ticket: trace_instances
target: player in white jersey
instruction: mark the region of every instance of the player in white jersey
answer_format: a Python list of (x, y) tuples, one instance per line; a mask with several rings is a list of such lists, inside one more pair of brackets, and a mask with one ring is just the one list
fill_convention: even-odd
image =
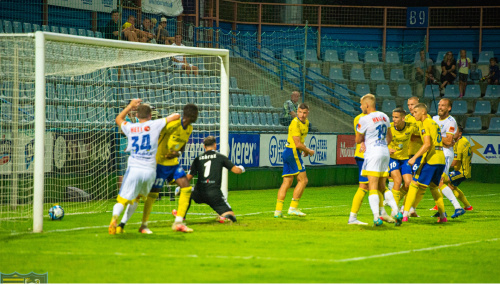
[[(392, 134), (390, 131), (390, 120), (387, 115), (376, 110), (376, 103), (375, 96), (371, 94), (367, 94), (360, 99), (362, 112), (367, 115), (360, 119), (356, 128), (356, 143), (360, 143), (364, 142), (366, 147), (365, 156), (361, 175), (368, 178), (369, 196), (369, 201), (374, 217), (374, 225), (379, 226), (384, 223), (380, 217), (380, 200), (378, 192), (384, 193), (390, 158), (388, 146), (392, 139)], [(390, 195), (386, 195), (386, 200), (391, 207), (396, 221), (396, 225), (400, 226), (402, 219), (402, 215), (398, 211), (397, 205), (391, 192), (389, 190)]]
[[(179, 114), (173, 114), (166, 118), (155, 120), (151, 120), (151, 107), (145, 104), (141, 105), (141, 99), (133, 99), (130, 103), (116, 118), (115, 122), (120, 127), (122, 132), (127, 136), (128, 144), (125, 152), (130, 152), (127, 169), (117, 198), (117, 202), (114, 206), (112, 219), (108, 230), (109, 234), (115, 234), (117, 225), (118, 218), (127, 204), (132, 204), (141, 197), (146, 197), (154, 183), (156, 176), (156, 154), (158, 147), (158, 139), (161, 131), (168, 122), (181, 118)], [(125, 117), (130, 110), (137, 107), (137, 113), (138, 123), (130, 123), (125, 121)]]
[(457, 132), (458, 127), (455, 119), (449, 114), (452, 108), (452, 101), (447, 98), (442, 98), (438, 104), (438, 115), (434, 116), (433, 120), (437, 123), (441, 130), (441, 134), (443, 146), (443, 150), (445, 157), (446, 163), (443, 175), (439, 187), (444, 196), (448, 198), (455, 208), (455, 213), (451, 216), (454, 218), (464, 214), (465, 210), (460, 205), (452, 190), (447, 185), (450, 180), (449, 177), (449, 169), (454, 159), (454, 137)]

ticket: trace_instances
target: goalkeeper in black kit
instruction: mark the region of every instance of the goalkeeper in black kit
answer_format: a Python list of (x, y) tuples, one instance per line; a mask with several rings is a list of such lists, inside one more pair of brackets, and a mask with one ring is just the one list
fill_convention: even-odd
[(224, 167), (236, 174), (240, 174), (246, 171), (242, 165), (235, 166), (225, 155), (216, 152), (217, 146), (216, 139), (212, 136), (208, 136), (203, 141), (205, 153), (195, 158), (189, 171), (186, 177), (190, 180), (195, 176), (199, 177), (191, 195), (191, 200), (199, 204), (205, 203), (218, 213), (218, 221), (222, 223), (231, 221), (236, 222), (235, 215), (223, 194), (221, 190), (222, 171)]

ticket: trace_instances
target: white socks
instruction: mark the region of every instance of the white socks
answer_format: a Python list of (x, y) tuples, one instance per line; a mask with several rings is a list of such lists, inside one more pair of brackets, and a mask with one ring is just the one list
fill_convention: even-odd
[(393, 189), (394, 183), (395, 182), (391, 181), (388, 183), (388, 189), (391, 190)]
[(369, 201), (370, 206), (374, 216), (374, 221), (377, 221), (379, 218), (379, 213), (380, 209), (379, 208), (379, 201), (380, 203), (379, 196), (377, 195), (369, 195), (368, 199)]
[(183, 221), (183, 217), (177, 216), (175, 218), (175, 223), (182, 223)]
[(137, 208), (138, 207), (138, 203), (136, 201), (134, 204), (130, 204), (128, 205), (124, 214), (121, 220), (121, 223), (126, 224)]
[(123, 210), (124, 209), (124, 205), (119, 203), (116, 203), (113, 208), (113, 216), (119, 216)]
[(462, 207), (460, 205), (452, 190), (447, 186), (442, 190), (443, 195), (448, 198), (453, 205), (455, 209), (458, 209)]
[(397, 214), (398, 212), (398, 207), (392, 192), (391, 191), (387, 191), (384, 193), (384, 197), (387, 203), (391, 208), (392, 210), (391, 215), (393, 216)]

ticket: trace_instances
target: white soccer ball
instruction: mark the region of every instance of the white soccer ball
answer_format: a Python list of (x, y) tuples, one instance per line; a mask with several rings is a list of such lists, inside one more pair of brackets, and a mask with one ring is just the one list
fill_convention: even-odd
[(64, 216), (64, 211), (62, 207), (58, 205), (55, 205), (49, 209), (49, 216), (51, 220), (61, 220)]

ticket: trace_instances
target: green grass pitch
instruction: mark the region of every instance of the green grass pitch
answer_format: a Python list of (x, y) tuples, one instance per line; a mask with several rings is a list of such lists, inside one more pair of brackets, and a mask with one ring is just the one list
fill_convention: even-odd
[[(291, 217), (280, 219), (273, 218), (277, 190), (234, 191), (230, 193), (229, 201), (237, 215), (238, 222), (234, 224), (219, 224), (210, 216), (188, 215), (187, 223), (196, 231), (190, 234), (172, 232), (171, 227), (172, 215), (152, 215), (151, 227), (154, 235), (140, 235), (137, 230), (142, 213), (135, 213), (123, 235), (110, 236), (106, 230), (112, 213), (80, 215), (68, 215), (61, 221), (44, 220), (44, 234), (1, 234), (0, 271), (4, 273), (48, 272), (49, 283), (92, 283), (195, 282), (240, 283), (245, 282), (262, 283), (288, 282), (301, 283), (321, 282), (426, 283), (456, 282), (461, 283), (500, 283), (500, 271), (497, 263), (500, 252), (500, 196), (499, 185), (465, 181), (461, 187), (475, 209), (456, 220), (450, 219), (447, 224), (436, 224), (436, 219), (430, 218), (433, 202), (429, 190), (418, 208), (419, 218), (413, 218), (399, 228), (390, 223), (379, 227), (346, 225), (356, 185), (315, 188), (307, 188), (300, 203), (300, 208), (308, 214), (306, 218)], [(371, 223), (372, 216), (366, 197), (358, 216), (360, 220)], [(445, 199), (446, 208), (450, 216), (453, 210), (451, 203)], [(287, 209), (291, 198), (290, 191), (284, 204)]]

